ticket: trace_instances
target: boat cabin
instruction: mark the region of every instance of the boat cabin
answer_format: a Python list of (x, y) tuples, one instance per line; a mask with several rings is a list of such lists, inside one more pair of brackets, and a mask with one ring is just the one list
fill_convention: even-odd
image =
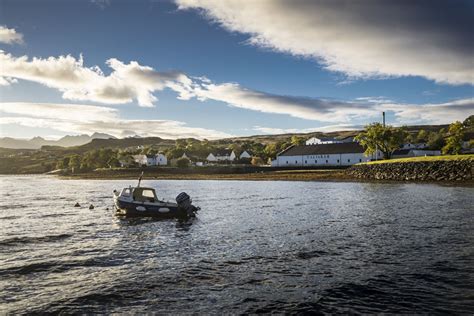
[(153, 203), (158, 201), (158, 199), (156, 195), (155, 189), (151, 188), (142, 187), (138, 187), (134, 188), (130, 187), (128, 188), (124, 188), (121, 193), (120, 196), (125, 197), (132, 197), (133, 201), (144, 202), (151, 202)]

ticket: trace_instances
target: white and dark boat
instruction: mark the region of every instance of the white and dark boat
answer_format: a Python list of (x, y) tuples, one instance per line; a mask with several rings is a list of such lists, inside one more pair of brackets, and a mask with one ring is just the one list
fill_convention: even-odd
[(117, 214), (123, 216), (129, 216), (152, 217), (165, 219), (176, 218), (186, 218), (195, 217), (199, 208), (193, 205), (190, 196), (184, 192), (180, 193), (176, 198), (176, 203), (160, 200), (157, 197), (155, 189), (150, 187), (140, 187), (141, 177), (140, 178), (137, 187), (130, 186), (127, 188), (123, 188), (120, 192), (114, 189), (114, 202)]

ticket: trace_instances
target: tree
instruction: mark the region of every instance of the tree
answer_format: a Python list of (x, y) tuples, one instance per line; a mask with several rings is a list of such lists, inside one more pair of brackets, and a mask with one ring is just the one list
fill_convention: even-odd
[(187, 143), (187, 139), (177, 139), (176, 138), (175, 143), (176, 148), (182, 148), (182, 149), (186, 148)]
[(81, 156), (80, 156), (77, 154), (70, 156), (68, 166), (72, 171), (73, 172), (74, 172), (80, 168), (81, 164)]
[(461, 153), (462, 147), (462, 141), (464, 134), (464, 126), (461, 122), (457, 121), (449, 125), (448, 134), (449, 135), (446, 139), (446, 144), (442, 149), (442, 153), (445, 154), (457, 154)]
[(257, 165), (263, 165), (264, 163), (263, 159), (259, 157), (253, 157), (251, 161), (251, 164), (256, 166)]
[(179, 158), (176, 163), (179, 168), (185, 168), (189, 166), (190, 164), (190, 160), (188, 158), (182, 157), (184, 158)]
[(57, 168), (55, 169), (64, 169), (65, 167), (62, 159), (58, 161), (57, 162), (55, 167)]
[(440, 130), (439, 132), (430, 132), (428, 138), (427, 145), (430, 149), (435, 150), (440, 150), (444, 147), (446, 143), (444, 137), (444, 130)]
[(412, 134), (408, 133), (408, 134), (405, 139), (405, 142), (410, 143), (412, 143), (416, 142), (416, 136), (415, 136)]
[(426, 130), (421, 129), (418, 133), (416, 138), (416, 142), (421, 143), (426, 142), (428, 139), (428, 132)]
[(372, 124), (365, 126), (365, 130), (357, 135), (354, 140), (358, 141), (365, 149), (365, 156), (376, 153), (377, 149), (382, 152), (384, 159), (390, 159), (394, 151), (400, 147), (407, 135), (407, 132), (405, 128), (397, 128), (390, 126), (385, 127), (379, 123), (372, 123)]
[(264, 152), (267, 158), (275, 158), (278, 152), (277, 144), (275, 143), (270, 143), (265, 146)]
[(232, 143), (229, 147), (229, 149), (233, 150), (236, 156), (238, 157), (243, 151), (241, 145), (237, 143)]
[(150, 147), (145, 147), (143, 153), (143, 154), (148, 155), (153, 155), (153, 156), (157, 154), (158, 152), (158, 150), (154, 148)]
[(279, 142), (277, 147), (278, 147), (278, 152), (280, 152), (286, 149), (292, 145), (291, 142), (285, 141), (282, 142)]
[(291, 137), (291, 143), (294, 145), (302, 145), (306, 142), (305, 141), (303, 137), (300, 137), (296, 135), (295, 135)]
[(470, 115), (469, 117), (464, 120), (463, 124), (466, 129), (471, 130), (469, 129), (474, 129), (474, 115)]
[(108, 161), (107, 163), (110, 169), (111, 168), (116, 168), (121, 166), (119, 160), (115, 157), (111, 157)]
[(182, 157), (184, 153), (184, 149), (182, 148), (172, 147), (174, 148), (171, 148), (166, 151), (166, 155), (168, 159), (173, 159), (177, 158)]

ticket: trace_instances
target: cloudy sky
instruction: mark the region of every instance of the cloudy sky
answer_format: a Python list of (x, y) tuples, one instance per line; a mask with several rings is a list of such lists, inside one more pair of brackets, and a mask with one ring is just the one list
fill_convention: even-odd
[(342, 130), (353, 129), (381, 119), (381, 112), (386, 111), (389, 124), (438, 124), (461, 120), (474, 113), (474, 1), (364, 0), (359, 1), (341, 0), (327, 1), (277, 0), (242, 1), (238, 0), (82, 0), (0, 0), (0, 136), (57, 138), (67, 134), (102, 132), (122, 137), (138, 134), (142, 136), (218, 138), (236, 135)]

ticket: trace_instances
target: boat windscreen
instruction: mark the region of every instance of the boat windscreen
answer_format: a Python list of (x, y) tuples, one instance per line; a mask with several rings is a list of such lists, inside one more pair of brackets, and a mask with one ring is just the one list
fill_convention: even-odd
[(157, 200), (156, 195), (154, 189), (146, 188), (135, 188), (135, 190), (133, 192), (133, 198), (135, 201), (148, 202), (154, 202)]

